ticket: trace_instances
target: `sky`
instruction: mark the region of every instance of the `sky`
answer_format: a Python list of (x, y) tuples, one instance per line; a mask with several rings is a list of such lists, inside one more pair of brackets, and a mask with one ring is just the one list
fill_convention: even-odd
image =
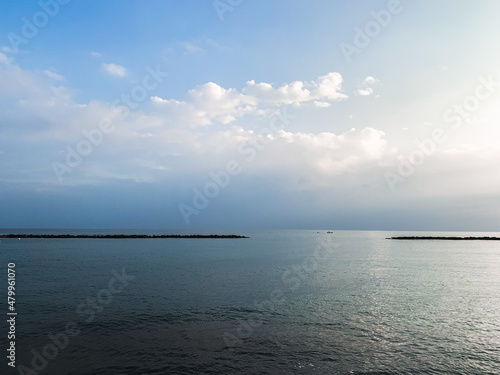
[(196, 0), (149, 1), (44, 0), (0, 2), (0, 228), (230, 228), (499, 231), (500, 225), (500, 62), (499, 1), (450, 0), (427, 2), (402, 1)]

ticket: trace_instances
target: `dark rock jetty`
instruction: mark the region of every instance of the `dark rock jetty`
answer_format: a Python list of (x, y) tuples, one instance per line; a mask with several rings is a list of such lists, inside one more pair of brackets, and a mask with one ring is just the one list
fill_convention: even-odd
[(500, 238), (498, 237), (444, 237), (422, 236), (405, 236), (401, 237), (393, 237), (387, 238), (385, 239), (402, 240), (500, 240)]
[(237, 235), (190, 235), (141, 235), (137, 234), (127, 235), (122, 234), (100, 235), (74, 235), (66, 234), (62, 235), (44, 234), (6, 234), (4, 235), (0, 235), (0, 238), (35, 238), (58, 239), (90, 238), (93, 239), (149, 239), (172, 238), (210, 238), (217, 239), (221, 238), (228, 239), (245, 238), (249, 238), (249, 237)]

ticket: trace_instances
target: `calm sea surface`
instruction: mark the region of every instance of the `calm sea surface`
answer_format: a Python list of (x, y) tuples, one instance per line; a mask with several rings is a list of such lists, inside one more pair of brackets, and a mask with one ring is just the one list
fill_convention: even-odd
[[(500, 374), (500, 241), (393, 241), (384, 238), (396, 235), (500, 235), (495, 233), (396, 232), (325, 231), (192, 231), (188, 233), (230, 233), (248, 235), (250, 239), (1, 239), (0, 250), (3, 284), (0, 309), (5, 321), (7, 310), (7, 264), (12, 261), (16, 266), (16, 370), (7, 366), (7, 322), (0, 326), (0, 343), (3, 354), (0, 373), (5, 374), (97, 375), (182, 374), (492, 374)], [(132, 233), (163, 234), (183, 232), (129, 230), (125, 231), (51, 230), (50, 233)], [(38, 231), (8, 229), (0, 233), (34, 233)], [(21, 365), (37, 371), (19, 373)]]

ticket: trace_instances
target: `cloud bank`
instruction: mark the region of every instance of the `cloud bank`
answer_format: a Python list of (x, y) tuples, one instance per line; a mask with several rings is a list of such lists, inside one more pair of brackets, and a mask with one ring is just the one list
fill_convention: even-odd
[[(288, 226), (293, 225), (293, 212), (301, 212), (316, 224), (327, 218), (329, 212), (348, 217), (350, 212), (385, 212), (398, 206), (413, 207), (417, 200), (430, 207), (437, 198), (456, 202), (478, 190), (472, 180), (464, 185), (458, 171), (466, 165), (478, 181), (486, 175), (500, 155), (494, 147), (472, 148), (444, 147), (418, 169), (418, 179), (411, 180), (397, 193), (391, 192), (384, 178), (384, 172), (399, 165), (398, 155), (405, 151), (392, 144), (388, 132), (373, 124), (367, 124), (346, 130), (313, 132), (295, 127), (294, 118), (306, 113), (326, 113), (334, 102), (342, 103), (373, 94), (378, 80), (370, 75), (364, 79), (351, 99), (343, 90), (343, 76), (337, 72), (331, 72), (311, 80), (274, 84), (249, 80), (239, 88), (223, 87), (213, 81), (196, 85), (177, 98), (163, 98), (157, 92), (147, 91), (146, 97), (123, 110), (123, 104), (94, 100), (83, 103), (77, 101), (64, 76), (50, 70), (24, 70), (5, 54), (0, 53), (0, 160), (3, 170), (0, 181), (5, 206), (21, 191), (32, 197), (42, 195), (66, 197), (66, 202), (72, 202), (72, 194), (85, 197), (91, 206), (108, 201), (114, 188), (124, 200), (139, 199), (132, 212), (138, 213), (148, 196), (170, 215), (169, 226), (183, 226), (177, 207), (179, 203), (191, 201), (193, 188), (202, 188), (210, 174), (219, 171), (231, 160), (239, 162), (242, 172), (205, 212), (197, 220), (199, 225), (208, 225), (214, 215), (229, 215), (230, 207), (238, 207), (241, 213), (256, 218), (255, 210), (275, 218), (280, 209), (289, 216)], [(104, 118), (112, 124), (112, 131), (103, 135), (100, 143), (59, 181), (52, 167), (54, 162), (65, 164), (70, 148), (77, 153), (80, 142), (91, 142), (85, 135), (98, 129)], [(481, 189), (485, 196), (493, 196), (499, 187), (499, 179), (490, 174), (489, 185)], [(105, 69), (110, 74), (123, 78), (129, 75), (125, 68), (108, 63)], [(443, 187), (461, 185), (460, 194), (444, 195)], [(294, 116), (278, 125), (272, 120), (286, 111)], [(154, 212), (156, 205), (147, 206)]]

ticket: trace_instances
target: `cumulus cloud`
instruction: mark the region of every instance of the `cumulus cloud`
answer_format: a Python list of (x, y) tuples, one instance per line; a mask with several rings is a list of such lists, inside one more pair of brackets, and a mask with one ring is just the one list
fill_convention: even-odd
[(331, 106), (331, 103), (326, 102), (322, 101), (314, 101), (313, 103), (314, 107), (321, 108), (326, 108)]
[[(46, 71), (34, 72), (26, 71), (8, 61), (0, 65), (0, 93), (15, 99), (10, 112), (3, 111), (0, 119), (9, 124), (0, 131), (3, 141), (15, 138), (18, 143), (35, 144), (39, 150), (35, 159), (30, 159), (31, 153), (24, 153), (18, 162), (31, 163), (34, 168), (50, 169), (52, 161), (64, 161), (67, 146), (75, 147), (84, 137), (82, 132), (97, 128), (102, 119), (107, 118), (113, 120), (114, 130), (98, 148), (98, 156), (88, 160), (66, 177), (70, 184), (100, 183), (104, 179), (119, 179), (130, 178), (136, 181), (154, 181), (165, 176), (184, 176), (222, 165), (236, 153), (241, 162), (249, 165), (249, 173), (260, 175), (268, 173), (308, 176), (311, 185), (348, 171), (352, 172), (377, 163), (384, 157), (386, 143), (384, 133), (375, 129), (352, 130), (339, 134), (331, 132), (305, 133), (283, 129), (271, 134), (260, 134), (256, 129), (268, 125), (269, 117), (261, 115), (277, 112), (276, 102), (233, 88), (224, 88), (212, 82), (197, 86), (187, 92), (183, 100), (152, 97), (150, 103), (133, 110), (123, 119), (111, 103), (95, 101), (77, 104), (71, 90), (63, 86), (54, 86), (55, 77)], [(312, 83), (304, 84), (290, 83), (272, 89), (279, 98), (278, 102), (293, 100), (303, 103), (310, 100), (312, 108), (329, 106), (332, 98), (341, 99), (339, 82), (334, 75), (327, 75)], [(265, 147), (255, 162), (247, 162), (247, 154), (238, 154), (238, 147), (246, 142), (257, 142)], [(236, 125), (223, 129), (195, 128), (215, 123), (229, 125), (249, 114), (255, 116), (251, 127)], [(40, 176), (33, 174), (22, 179), (37, 182)], [(42, 178), (55, 184), (58, 180), (50, 174)], [(20, 113), (30, 119), (18, 126)], [(15, 162), (9, 178), (17, 175)], [(8, 116), (17, 120), (10, 122)]]
[(356, 173), (381, 164), (388, 157), (387, 142), (383, 131), (371, 128), (366, 128), (359, 130), (354, 128), (338, 135), (332, 132), (310, 133), (288, 131), (284, 129), (269, 133), (250, 130), (246, 130), (239, 126), (232, 126), (229, 130), (215, 133), (203, 142), (203, 147), (200, 152), (203, 157), (216, 154), (226, 155), (238, 150), (240, 154), (242, 165), (247, 164), (252, 173), (257, 174), (275, 173), (293, 176), (306, 176), (313, 182), (318, 182), (324, 181), (347, 172)]
[(380, 81), (371, 76), (368, 76), (364, 79), (363, 84), (367, 85), (372, 84), (374, 84)]
[(265, 107), (287, 104), (299, 105), (305, 103), (310, 103), (312, 107), (321, 108), (331, 107), (331, 101), (346, 99), (346, 95), (341, 92), (342, 78), (339, 73), (329, 73), (312, 82), (294, 81), (275, 88), (270, 84), (262, 82), (257, 84), (250, 80), (241, 92), (234, 88), (225, 89), (212, 81), (189, 90), (184, 100), (166, 99), (155, 96), (150, 99), (158, 115), (162, 115), (172, 124), (192, 127), (209, 125), (216, 121), (226, 125), (248, 114), (261, 115), (266, 112)]
[(277, 104), (299, 104), (303, 102), (346, 99), (348, 96), (342, 93), (342, 76), (336, 72), (331, 72), (326, 75), (319, 77), (317, 81), (308, 82), (300, 81), (296, 81), (274, 88), (271, 84), (263, 82), (257, 83), (254, 80), (248, 81), (246, 86), (243, 90), (245, 94), (252, 96), (261, 101)]
[(185, 101), (180, 101), (173, 99), (168, 100), (157, 97), (151, 98), (156, 110), (168, 118), (170, 122), (174, 122), (181, 126), (188, 126), (193, 127), (211, 124), (215, 120), (223, 124), (227, 124), (246, 114), (256, 110), (256, 102), (254, 98), (241, 94), (235, 89), (225, 89), (212, 82), (204, 84), (188, 91)]
[(372, 88), (367, 88), (365, 89), (358, 89), (356, 92), (357, 95), (362, 96), (368, 96), (374, 93)]
[(123, 77), (127, 74), (127, 70), (123, 66), (111, 63), (108, 64), (104, 63), (101, 66), (104, 71), (112, 76)]
[(375, 84), (379, 83), (379, 80), (371, 76), (367, 76), (360, 85), (358, 89), (355, 92), (356, 95), (361, 96), (369, 96), (373, 94), (374, 92), (373, 88), (371, 86)]
[(225, 124), (233, 121), (244, 114), (255, 110), (256, 100), (253, 98), (240, 93), (235, 89), (225, 89), (212, 82), (210, 82), (197, 87), (189, 91), (187, 95), (187, 100), (199, 111), (205, 114), (208, 119), (216, 118), (220, 121)]

